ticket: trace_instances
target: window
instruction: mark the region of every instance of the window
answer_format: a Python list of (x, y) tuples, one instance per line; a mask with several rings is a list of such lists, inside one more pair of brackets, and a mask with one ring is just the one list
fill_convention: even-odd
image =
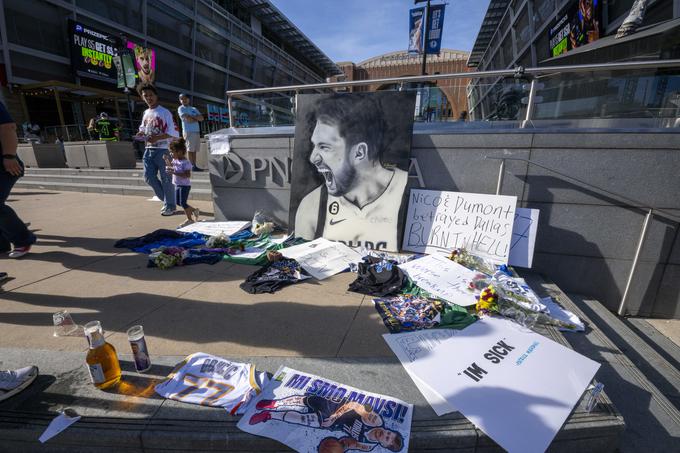
[(615, 21), (622, 16), (625, 17), (628, 13), (634, 2), (634, 0), (612, 0), (607, 3), (608, 23), (616, 22)]
[(40, 81), (57, 80), (69, 82), (73, 82), (73, 75), (72, 68), (68, 65), (38, 58), (34, 56), (22, 53), (11, 51), (10, 56), (12, 67), (13, 76)]
[(246, 81), (233, 76), (230, 76), (228, 82), (228, 90), (235, 90), (251, 88), (254, 86), (252, 84)]
[(508, 33), (505, 38), (502, 44), (502, 52), (503, 56), (501, 65), (498, 66), (498, 69), (506, 68), (512, 64), (514, 60), (513, 46), (512, 39), (512, 34)]
[(227, 40), (211, 30), (204, 26), (197, 24), (196, 43), (196, 56), (221, 66), (226, 67), (227, 47)]
[(69, 41), (67, 19), (70, 15), (69, 11), (37, 0), (6, 0), (4, 4), (5, 8), (5, 20), (7, 28), (7, 35), (9, 42), (54, 54), (68, 57)]
[(149, 36), (188, 52), (192, 52), (192, 44), (191, 40), (192, 30), (192, 21), (180, 13), (169, 8), (161, 9), (153, 3), (148, 3), (148, 32)]
[(198, 63), (195, 66), (194, 91), (200, 93), (223, 99), (225, 98), (225, 86), (226, 74), (220, 71)]
[(75, 4), (79, 7), (111, 20), (115, 22), (142, 32), (142, 2), (133, 2), (122, 0), (77, 0)]
[(536, 0), (534, 3), (534, 29), (538, 29), (551, 18), (552, 15), (555, 11), (555, 0)]
[(268, 63), (260, 59), (256, 59), (254, 80), (266, 86), (272, 86), (273, 82), (273, 75), (275, 67)]
[(248, 78), (252, 78), (253, 56), (238, 46), (232, 44), (230, 51), (229, 69), (234, 72)]
[(190, 87), (191, 69), (191, 60), (184, 57), (161, 48), (156, 49), (157, 67), (157, 81), (175, 86), (181, 89), (187, 89)]
[(515, 36), (517, 47), (518, 52), (524, 48), (529, 42), (531, 38), (532, 34), (531, 26), (526, 7), (522, 12), (518, 19), (515, 23), (514, 27), (515, 31)]

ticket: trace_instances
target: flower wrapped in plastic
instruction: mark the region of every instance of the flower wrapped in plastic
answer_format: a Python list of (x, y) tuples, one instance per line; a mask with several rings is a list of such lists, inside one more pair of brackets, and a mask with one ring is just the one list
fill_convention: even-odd
[(226, 248), (231, 242), (231, 238), (223, 233), (221, 233), (215, 236), (210, 236), (206, 242), (206, 248)]
[(153, 249), (151, 255), (150, 253), (149, 258), (159, 269), (167, 269), (181, 264), (185, 257), (188, 256), (188, 251), (181, 247), (161, 247), (157, 249)]
[(527, 328), (533, 328), (536, 324), (549, 325), (565, 328), (572, 330), (576, 327), (575, 325), (561, 320), (556, 319), (545, 313), (533, 310), (518, 301), (515, 294), (501, 287), (491, 285), (482, 290), (475, 308), (476, 312), (480, 315), (498, 314), (511, 319)]
[(462, 248), (457, 248), (452, 251), (448, 258), (453, 261), (472, 270), (480, 272), (490, 276), (494, 274), (497, 270), (496, 264), (475, 255), (470, 254), (468, 251)]

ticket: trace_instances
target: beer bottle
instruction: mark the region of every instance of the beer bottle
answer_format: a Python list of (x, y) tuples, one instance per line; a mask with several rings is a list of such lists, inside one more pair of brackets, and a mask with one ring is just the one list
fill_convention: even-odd
[(91, 321), (84, 326), (84, 332), (88, 340), (89, 346), (89, 350), (86, 357), (86, 361), (91, 379), (96, 388), (105, 389), (119, 383), (121, 376), (121, 371), (116, 351), (112, 345), (105, 341), (100, 321)]

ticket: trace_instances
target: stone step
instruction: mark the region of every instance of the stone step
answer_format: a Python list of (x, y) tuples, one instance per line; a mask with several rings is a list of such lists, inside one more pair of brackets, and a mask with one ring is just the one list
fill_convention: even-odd
[[(549, 295), (584, 321), (586, 328), (585, 333), (565, 333), (564, 337), (572, 349), (602, 364), (595, 378), (605, 384), (605, 391), (626, 422), (626, 429), (623, 433), (618, 451), (623, 453), (645, 451), (677, 451), (677, 439), (680, 435), (680, 416), (678, 396), (680, 382), (677, 364), (672, 358), (678, 356), (676, 350), (663, 355), (630, 328), (625, 320), (618, 317), (597, 301), (580, 295), (565, 295), (554, 283), (542, 281), (530, 273), (525, 280), (542, 296)], [(667, 341), (663, 347), (678, 348), (674, 345), (670, 346)]]
[[(128, 195), (152, 197), (154, 193), (148, 185), (126, 185), (104, 184), (93, 184), (73, 182), (58, 182), (34, 181), (22, 178), (16, 183), (15, 187), (26, 189), (35, 189), (53, 191), (69, 191), (95, 193), (101, 193), (123, 195)], [(196, 200), (212, 200), (212, 192), (210, 188), (192, 188), (189, 198)]]
[[(96, 185), (112, 185), (129, 186), (133, 187), (138, 186), (148, 186), (145, 181), (142, 174), (134, 176), (106, 176), (100, 175), (92, 176), (48, 174), (50, 175), (38, 174), (27, 174), (22, 180), (26, 181), (39, 182), (64, 183), (72, 183)], [(195, 189), (210, 189), (210, 180), (201, 178), (192, 178), (192, 187)]]
[[(63, 168), (59, 169), (55, 168), (26, 168), (25, 172), (26, 176), (43, 175), (70, 176), (90, 176), (113, 177), (143, 177), (143, 168), (140, 167), (135, 169), (79, 169)], [(192, 180), (209, 180), (209, 174), (206, 170), (205, 172), (192, 172)]]

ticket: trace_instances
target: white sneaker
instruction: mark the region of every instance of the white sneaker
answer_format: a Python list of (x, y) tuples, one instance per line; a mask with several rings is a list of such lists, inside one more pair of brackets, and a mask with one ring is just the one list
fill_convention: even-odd
[(0, 401), (7, 399), (25, 388), (33, 382), (38, 375), (39, 371), (37, 366), (30, 366), (14, 370), (4, 370), (0, 371)]

